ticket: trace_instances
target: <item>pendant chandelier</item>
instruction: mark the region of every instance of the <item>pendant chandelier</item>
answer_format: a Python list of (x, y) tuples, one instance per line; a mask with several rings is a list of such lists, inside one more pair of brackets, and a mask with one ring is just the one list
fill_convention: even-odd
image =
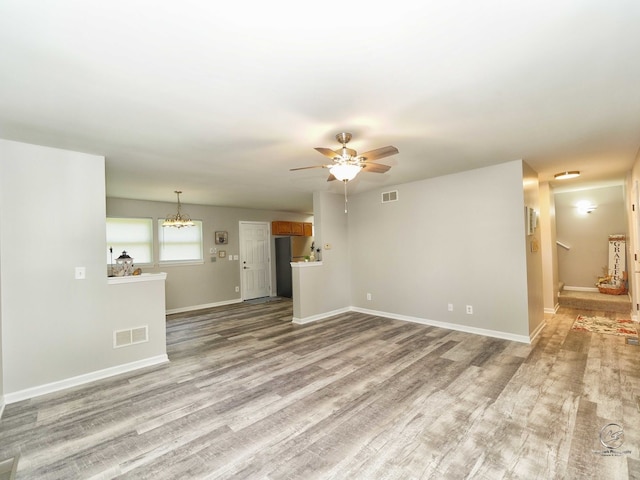
[(168, 215), (161, 226), (166, 227), (173, 227), (178, 228), (194, 226), (194, 223), (187, 214), (181, 213), (180, 195), (183, 191), (175, 191), (177, 198), (177, 213), (174, 215)]

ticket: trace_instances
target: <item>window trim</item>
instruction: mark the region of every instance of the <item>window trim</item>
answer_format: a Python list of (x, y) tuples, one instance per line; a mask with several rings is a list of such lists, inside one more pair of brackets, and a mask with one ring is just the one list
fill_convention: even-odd
[[(109, 250), (112, 246), (106, 236), (107, 225), (110, 219), (137, 220), (144, 220), (149, 222), (150, 226), (150, 240), (149, 244), (150, 252), (150, 262), (144, 262), (136, 261), (135, 255), (132, 255), (134, 261), (134, 265), (142, 267), (151, 267), (155, 266), (155, 234), (153, 230), (153, 217), (129, 217), (117, 215), (107, 215), (105, 221), (105, 241), (108, 254), (106, 255), (111, 256)], [(115, 265), (116, 259), (121, 253), (114, 249), (112, 262), (107, 261), (107, 266)]]
[[(170, 229), (176, 227), (163, 227), (164, 218), (158, 218), (157, 224), (158, 226), (157, 231), (158, 235), (157, 239), (158, 243), (158, 266), (170, 267), (175, 266), (184, 266), (201, 265), (205, 263), (204, 256), (204, 223), (202, 220), (192, 219), (196, 226), (199, 227), (200, 235), (199, 243), (200, 255), (200, 259), (161, 260), (161, 254), (163, 247), (162, 233), (164, 229)], [(195, 227), (182, 227), (190, 229)]]

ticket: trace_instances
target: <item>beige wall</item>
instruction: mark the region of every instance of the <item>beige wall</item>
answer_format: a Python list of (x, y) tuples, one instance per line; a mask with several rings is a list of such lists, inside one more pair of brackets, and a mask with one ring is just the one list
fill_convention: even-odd
[(540, 184), (540, 219), (539, 223), (540, 229), (541, 254), (543, 267), (543, 291), (544, 307), (545, 313), (555, 313), (558, 307), (559, 281), (558, 273), (557, 250), (557, 245), (555, 205), (555, 201), (553, 193), (548, 182), (544, 182)]
[[(529, 335), (534, 334), (542, 325), (544, 321), (543, 276), (543, 265), (542, 258), (543, 252), (542, 235), (543, 229), (538, 225), (531, 235), (527, 235), (525, 244), (527, 288), (527, 298), (529, 329)], [(524, 205), (533, 209), (539, 215), (541, 207), (538, 174), (526, 162), (522, 162), (522, 171), (524, 198)]]
[[(603, 274), (603, 267), (608, 266), (608, 236), (612, 234), (627, 234), (627, 218), (625, 206), (624, 186), (612, 186), (608, 187), (555, 194), (557, 237), (558, 241), (569, 246), (570, 250), (559, 247), (557, 251), (559, 279), (567, 288), (595, 288), (596, 279)], [(597, 209), (589, 214), (579, 214), (576, 204), (583, 199), (597, 205)]]
[[(627, 250), (628, 254), (627, 263), (629, 270), (630, 293), (632, 298), (632, 315), (637, 322), (640, 318), (640, 228), (640, 152), (627, 179), (626, 188), (628, 210), (627, 208), (628, 234), (628, 239)], [(633, 259), (637, 254), (637, 260)]]

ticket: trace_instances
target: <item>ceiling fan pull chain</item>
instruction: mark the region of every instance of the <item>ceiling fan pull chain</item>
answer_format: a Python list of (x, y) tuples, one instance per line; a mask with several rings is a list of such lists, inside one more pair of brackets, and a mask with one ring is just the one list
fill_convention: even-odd
[(344, 182), (343, 180), (344, 186), (345, 206), (345, 213), (348, 213), (347, 202), (348, 202), (347, 197), (347, 185), (348, 181), (346, 179)]

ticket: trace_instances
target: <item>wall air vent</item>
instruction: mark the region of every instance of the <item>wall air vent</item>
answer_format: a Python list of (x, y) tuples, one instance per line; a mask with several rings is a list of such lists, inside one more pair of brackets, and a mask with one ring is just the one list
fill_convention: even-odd
[(382, 198), (382, 203), (386, 203), (393, 202), (398, 200), (398, 190), (393, 190), (395, 191), (383, 192), (381, 196)]
[(113, 332), (113, 349), (140, 343), (148, 342), (148, 325), (132, 328), (131, 329), (119, 330)]

